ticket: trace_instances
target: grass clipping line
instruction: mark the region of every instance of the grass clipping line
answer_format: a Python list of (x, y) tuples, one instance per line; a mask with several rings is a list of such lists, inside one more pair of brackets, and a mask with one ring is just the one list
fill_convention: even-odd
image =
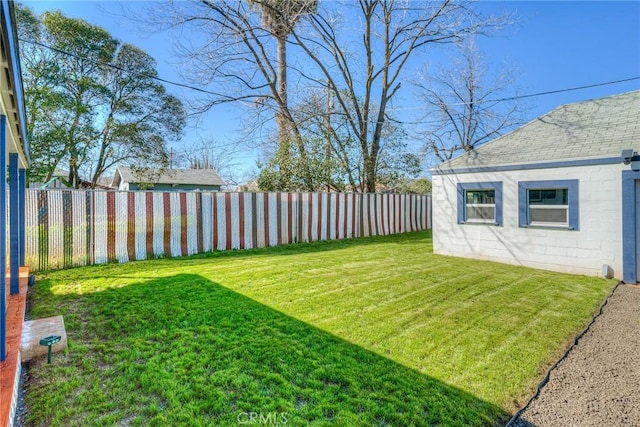
[(506, 427), (511, 427), (515, 425), (514, 423), (519, 419), (523, 412), (527, 410), (531, 403), (539, 397), (543, 387), (548, 383), (552, 372), (561, 362), (567, 358), (570, 353), (578, 344), (581, 338), (587, 333), (598, 317), (600, 317), (603, 313), (604, 308), (613, 294), (623, 282), (619, 281), (601, 305), (597, 313), (595, 314), (590, 322), (583, 331), (578, 334), (572, 343), (558, 360), (548, 369), (544, 378), (538, 385), (534, 394), (527, 402), (526, 404), (517, 411), (505, 426)]

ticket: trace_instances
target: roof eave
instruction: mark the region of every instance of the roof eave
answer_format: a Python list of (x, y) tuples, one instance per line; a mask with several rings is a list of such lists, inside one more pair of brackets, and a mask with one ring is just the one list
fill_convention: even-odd
[(445, 168), (438, 166), (430, 170), (432, 175), (445, 175), (469, 173), (499, 172), (540, 169), (546, 169), (568, 167), (575, 167), (600, 165), (623, 164), (623, 159), (619, 156), (613, 156), (609, 157), (596, 157), (582, 158), (566, 159), (554, 161), (546, 161), (523, 163), (514, 163), (490, 165), (461, 167), (451, 168)]
[(10, 78), (10, 85), (14, 98), (14, 105), (8, 106), (17, 118), (18, 134), (21, 141), (16, 141), (14, 149), (20, 156), (25, 168), (27, 168), (30, 162), (29, 146), (26, 129), (26, 117), (24, 99), (24, 91), (22, 82), (17, 33), (15, 23), (14, 7), (13, 2), (7, 1), (3, 1), (0, 9), (2, 16), (1, 22), (2, 28), (2, 33), (5, 37), (6, 46), (8, 50), (6, 57)]

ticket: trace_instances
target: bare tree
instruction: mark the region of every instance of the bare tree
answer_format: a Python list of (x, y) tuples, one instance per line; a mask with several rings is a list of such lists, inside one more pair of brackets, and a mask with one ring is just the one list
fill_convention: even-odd
[(222, 142), (213, 138), (202, 138), (193, 144), (185, 148), (177, 153), (177, 162), (183, 166), (192, 169), (213, 169), (229, 184), (238, 184), (243, 177), (239, 176), (238, 171), (239, 162), (237, 159), (240, 152), (239, 144), (231, 142)]
[(355, 136), (362, 155), (365, 191), (375, 192), (377, 178), (376, 169), (383, 142), (384, 129), (389, 119), (387, 109), (398, 92), (410, 58), (431, 45), (461, 41), (464, 37), (501, 24), (504, 20), (480, 17), (466, 3), (458, 1), (420, 2), (397, 0), (359, 0), (357, 4), (357, 20), (362, 26), (354, 30), (361, 34), (360, 43), (356, 47), (352, 36), (347, 38), (338, 16), (326, 10), (320, 10), (309, 18), (311, 30), (305, 28), (305, 32), (294, 30), (293, 35), (296, 42), (306, 53), (320, 71), (322, 77), (316, 78), (308, 73), (304, 75), (319, 85), (327, 81), (336, 100), (336, 106), (349, 125), (351, 133)]
[(315, 155), (316, 159), (310, 163), (319, 169), (316, 175), (318, 179), (318, 189), (324, 188), (329, 191), (344, 191), (348, 189), (355, 191), (363, 191), (360, 187), (362, 180), (361, 155), (353, 137), (349, 132), (349, 128), (342, 115), (338, 115), (333, 107), (334, 103), (331, 92), (326, 89), (322, 90), (310, 91), (301, 103), (297, 104), (293, 109), (295, 119), (305, 138), (304, 140), (312, 156)]
[(514, 87), (513, 77), (515, 73), (509, 68), (497, 74), (489, 73), (488, 66), (483, 60), (472, 38), (459, 46), (459, 57), (454, 59), (451, 67), (442, 69), (437, 74), (429, 74), (428, 69), (416, 83), (419, 97), (425, 106), (426, 113), (423, 119), (432, 126), (423, 131), (427, 141), (425, 149), (427, 154), (431, 154), (441, 161), (448, 160), (461, 151), (471, 151), (476, 147), (514, 128), (522, 123), (524, 106), (515, 98), (506, 96)]
[[(289, 157), (292, 121), (291, 117), (286, 115), (289, 108), (288, 97), (287, 66), (287, 41), (301, 17), (313, 13), (317, 6), (317, 0), (248, 0), (250, 4), (256, 5), (261, 14), (262, 23), (276, 40), (277, 53), (276, 94), (274, 98), (277, 104), (276, 121), (278, 132), (278, 151), (281, 156)], [(301, 150), (301, 155), (306, 155), (305, 150)], [(284, 172), (285, 177), (291, 172)], [(289, 163), (284, 161), (283, 165)]]
[[(173, 2), (165, 4), (143, 20), (155, 28), (179, 30), (182, 36), (176, 40), (177, 53), (185, 59), (183, 74), (187, 80), (201, 87), (207, 86), (212, 87), (194, 108), (195, 113), (204, 112), (220, 104), (237, 103), (255, 107), (270, 114), (276, 121), (281, 155), (287, 157), (290, 144), (294, 144), (301, 157), (299, 168), (304, 188), (311, 189), (313, 185), (305, 167), (306, 153), (302, 138), (290, 111), (287, 78), (287, 38), (299, 21), (315, 10), (317, 0), (201, 0), (197, 2)], [(288, 189), (288, 171), (283, 171), (282, 190)], [(197, 37), (183, 36), (197, 32)]]
[[(293, 108), (295, 118), (305, 137), (311, 164), (317, 169), (316, 175), (321, 183), (320, 188), (325, 188), (329, 191), (348, 191), (367, 192), (362, 150), (346, 116), (332, 106), (338, 104), (330, 92), (318, 90), (309, 94), (303, 103)], [(385, 123), (380, 140), (380, 149), (376, 158), (375, 171), (376, 181), (388, 189), (394, 187), (401, 179), (410, 178), (420, 171), (415, 169), (420, 157), (412, 153), (407, 143), (405, 128), (392, 118)], [(372, 111), (378, 111), (372, 106)]]
[[(430, 2), (406, 0), (351, 0), (340, 3), (334, 1), (317, 4), (315, 0), (201, 0), (196, 3), (172, 2), (170, 12), (159, 11), (159, 22), (166, 28), (181, 29), (180, 52), (188, 61), (188, 74), (196, 84), (214, 86), (200, 106), (200, 111), (228, 102), (244, 103), (272, 113), (279, 131), (279, 146), (272, 163), (276, 168), (271, 175), (279, 180), (275, 189), (318, 189), (317, 165), (310, 158), (300, 122), (289, 104), (293, 93), (306, 93), (302, 90), (292, 91), (288, 86), (286, 71), (296, 72), (296, 83), (304, 89), (328, 88), (332, 100), (330, 117), (324, 118), (331, 123), (343, 121), (349, 128), (341, 134), (349, 136), (357, 148), (360, 159), (361, 178), (356, 182), (366, 191), (375, 191), (380, 154), (384, 145), (385, 128), (389, 123), (388, 109), (400, 90), (402, 81), (410, 70), (410, 57), (426, 52), (430, 46), (461, 41), (464, 37), (501, 24), (505, 20), (481, 17), (466, 2), (449, 0)], [(286, 60), (286, 50), (297, 53), (295, 63)], [(208, 37), (189, 37), (188, 30)], [(298, 106), (302, 103), (299, 98), (291, 103)], [(328, 176), (324, 173), (319, 179), (326, 181)], [(325, 114), (324, 107), (316, 114)]]

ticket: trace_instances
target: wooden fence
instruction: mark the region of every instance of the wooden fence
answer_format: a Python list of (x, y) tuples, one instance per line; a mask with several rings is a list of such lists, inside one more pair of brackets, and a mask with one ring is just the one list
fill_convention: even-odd
[(392, 234), (431, 228), (431, 195), (369, 194), (347, 193), (242, 193), (220, 192), (132, 192), (65, 190), (26, 190), (26, 263), (34, 271), (111, 262), (122, 262), (168, 256), (181, 256), (216, 250), (246, 249), (300, 242)]

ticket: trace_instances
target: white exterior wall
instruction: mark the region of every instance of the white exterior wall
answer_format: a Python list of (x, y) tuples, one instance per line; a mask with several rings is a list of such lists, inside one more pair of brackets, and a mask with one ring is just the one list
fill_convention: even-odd
[[(439, 175), (433, 175), (433, 247), (435, 253), (456, 256), (489, 260), (562, 272), (590, 275), (601, 275), (602, 264), (610, 265), (616, 278), (622, 278), (622, 211), (621, 181), (623, 164), (542, 169), (501, 172), (491, 172)], [(518, 181), (560, 180), (579, 179), (579, 231), (546, 228), (520, 228), (518, 224)], [(480, 224), (457, 224), (457, 183), (499, 181), (503, 182), (503, 226)]]

